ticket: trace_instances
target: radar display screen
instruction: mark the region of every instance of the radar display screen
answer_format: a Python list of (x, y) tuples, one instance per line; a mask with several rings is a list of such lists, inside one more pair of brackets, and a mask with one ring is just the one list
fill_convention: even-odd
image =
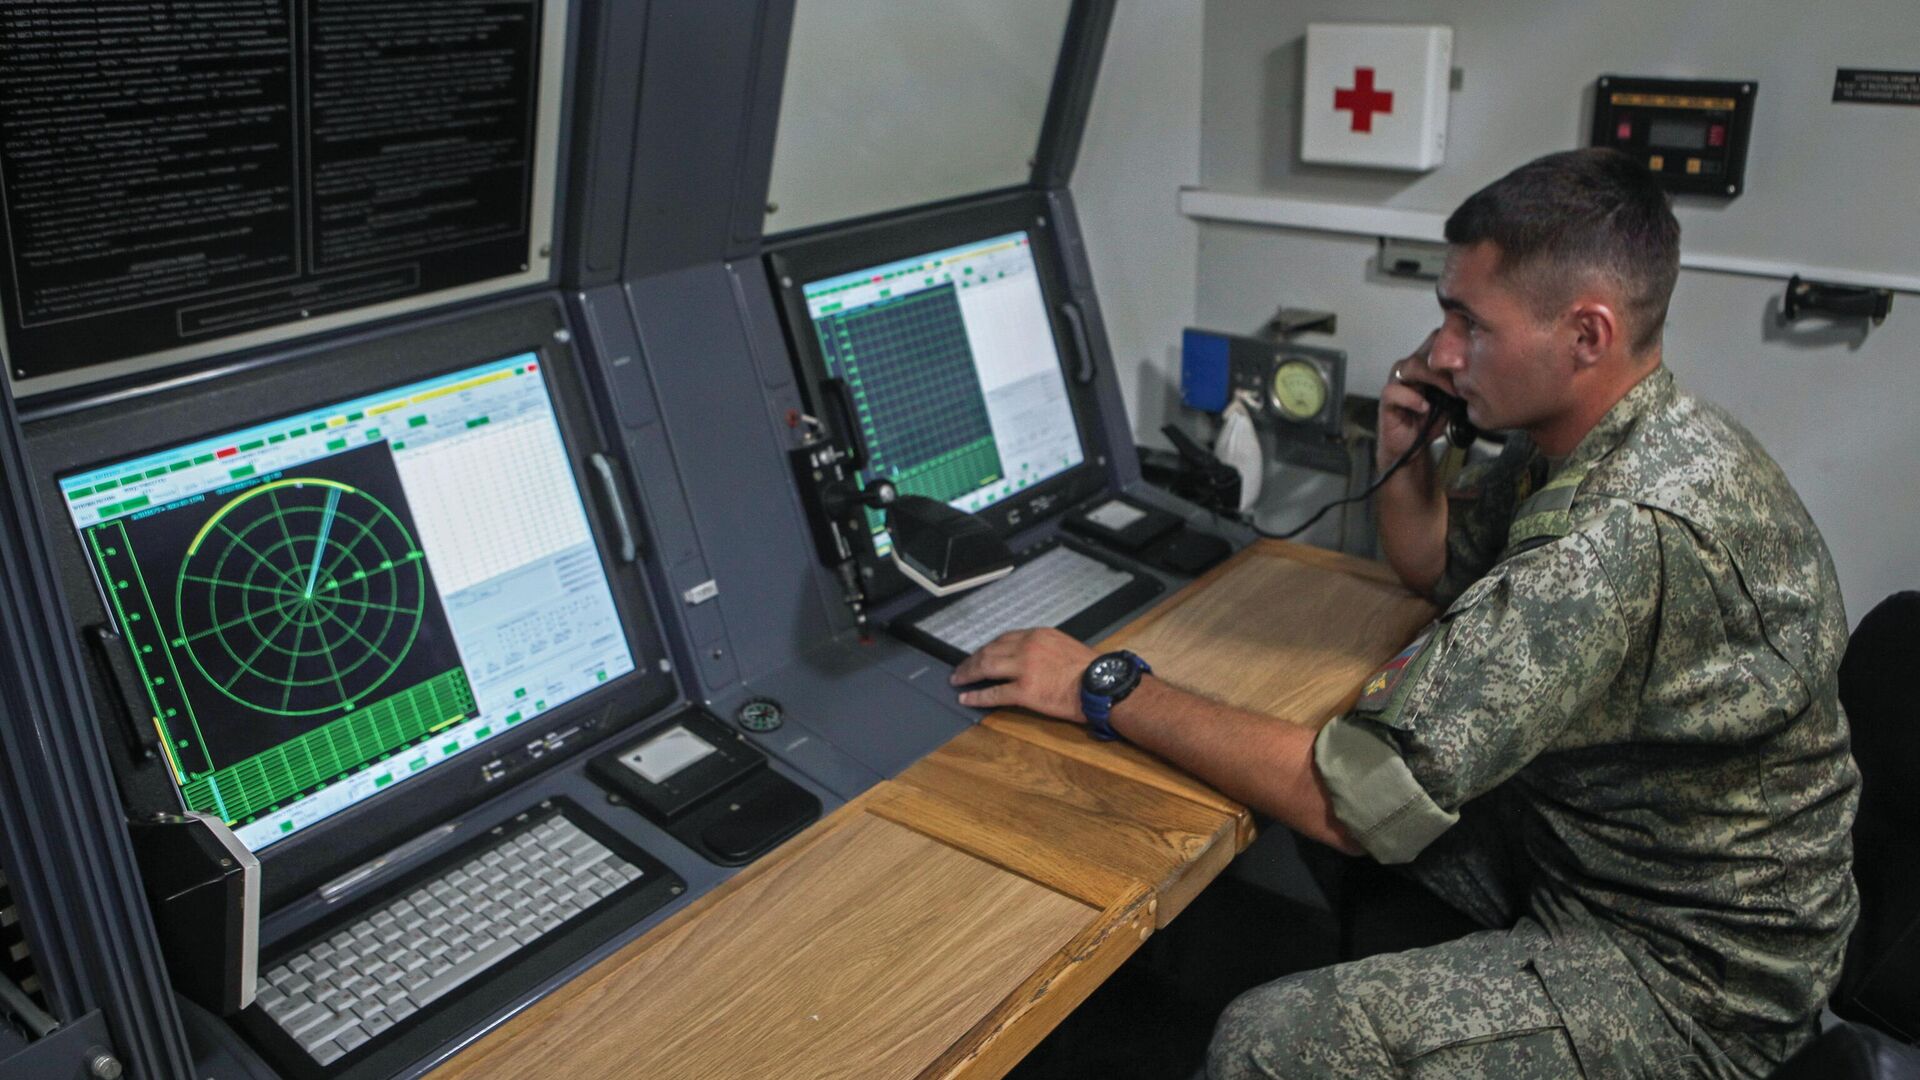
[(535, 355), (528, 354), (64, 478), (60, 487), (147, 699), (135, 705), (156, 732), (186, 807), (218, 814), (255, 850), (332, 815), (634, 668)]

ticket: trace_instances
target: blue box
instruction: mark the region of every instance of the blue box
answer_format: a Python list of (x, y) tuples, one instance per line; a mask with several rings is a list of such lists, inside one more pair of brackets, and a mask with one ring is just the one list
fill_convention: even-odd
[(1188, 327), (1182, 333), (1181, 397), (1184, 406), (1214, 413), (1223, 412), (1229, 400), (1230, 339), (1228, 335)]

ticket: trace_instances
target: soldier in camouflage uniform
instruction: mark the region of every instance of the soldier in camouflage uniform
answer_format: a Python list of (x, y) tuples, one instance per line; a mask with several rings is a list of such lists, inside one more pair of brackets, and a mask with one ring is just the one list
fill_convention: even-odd
[[(1661, 360), (1658, 334), (1677, 269), (1678, 224), (1643, 168), (1612, 151), (1573, 151), (1532, 162), (1473, 197), (1448, 221), (1449, 258), (1439, 291), (1446, 323), (1395, 370), (1381, 397), (1381, 464), (1423, 440), (1429, 408), (1416, 383), (1464, 396), (1475, 423), (1516, 430), (1501, 454), (1440, 487), (1431, 460), (1417, 453), (1381, 494), (1382, 539), (1392, 566), (1446, 610), (1424, 634), (1367, 683), (1357, 707), (1304, 740), (1151, 679), (1113, 711), (1115, 729), (1308, 835), (1404, 867), (1443, 899), (1491, 929), (1434, 947), (1367, 959), (1280, 980), (1241, 996), (1219, 1022), (1208, 1064), (1212, 1077), (1727, 1077), (1763, 1075), (1811, 1036), (1856, 914), (1849, 836), (1858, 785), (1835, 685), (1846, 629), (1836, 578), (1822, 539), (1779, 468), (1735, 420), (1679, 390)], [(1020, 704), (1072, 719), (1057, 674), (1092, 655), (1062, 635), (1034, 630), (999, 639), (960, 667), (955, 680), (1012, 679), (962, 700)]]

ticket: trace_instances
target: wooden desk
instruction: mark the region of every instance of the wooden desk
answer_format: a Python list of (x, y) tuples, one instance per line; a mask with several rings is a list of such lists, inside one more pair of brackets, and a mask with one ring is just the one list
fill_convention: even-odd
[[(658, 1080), (765, 1077), (1000, 1077), (1151, 934), (1178, 913), (1253, 837), (1247, 810), (1132, 746), (1096, 743), (1075, 726), (1004, 711), (991, 715), (897, 777), (865, 793), (453, 1059), (439, 1077), (595, 1076)], [(1294, 722), (1317, 725), (1352, 703), (1363, 679), (1430, 619), (1433, 611), (1373, 564), (1286, 543), (1264, 542), (1235, 557), (1107, 640), (1151, 656), (1159, 673), (1178, 684)]]

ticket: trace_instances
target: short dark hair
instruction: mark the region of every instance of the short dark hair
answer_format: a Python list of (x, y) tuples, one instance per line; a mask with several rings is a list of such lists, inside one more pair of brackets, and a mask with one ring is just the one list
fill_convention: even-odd
[(1491, 240), (1501, 252), (1500, 274), (1526, 294), (1537, 317), (1555, 316), (1584, 278), (1599, 274), (1618, 286), (1628, 312), (1633, 353), (1641, 354), (1659, 342), (1679, 267), (1679, 227), (1667, 197), (1640, 161), (1613, 149), (1591, 148), (1551, 154), (1527, 163), (1469, 197), (1444, 223), (1447, 243), (1465, 246)]

